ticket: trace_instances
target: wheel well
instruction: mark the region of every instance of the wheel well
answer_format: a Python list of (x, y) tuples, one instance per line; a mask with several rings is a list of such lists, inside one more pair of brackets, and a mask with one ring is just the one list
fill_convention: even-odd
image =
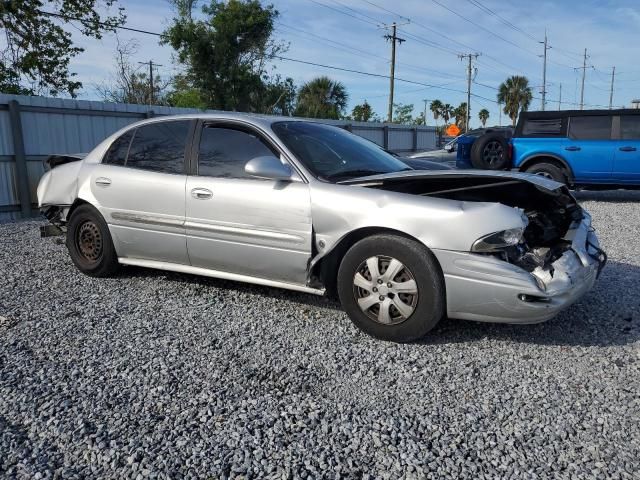
[(570, 182), (574, 178), (572, 170), (568, 164), (564, 161), (555, 157), (542, 155), (544, 156), (536, 156), (528, 159), (520, 165), (519, 169), (522, 173), (535, 164), (542, 163), (547, 163), (552, 164), (556, 166), (566, 172), (567, 177)]
[(71, 217), (72, 213), (80, 206), (85, 204), (89, 204), (90, 203), (86, 201), (79, 198), (77, 198), (69, 208), (69, 209), (66, 216), (66, 222), (68, 222)]
[[(365, 227), (350, 232), (346, 235), (335, 245), (333, 249), (318, 261), (312, 268), (309, 276), (312, 282), (320, 282), (325, 288), (329, 296), (337, 299), (337, 277), (338, 269), (343, 258), (349, 248), (359, 241), (367, 237), (378, 234), (390, 234), (403, 237), (417, 242), (423, 244), (417, 238), (400, 231), (393, 229), (381, 227)], [(438, 262), (436, 258), (436, 264), (441, 268)]]

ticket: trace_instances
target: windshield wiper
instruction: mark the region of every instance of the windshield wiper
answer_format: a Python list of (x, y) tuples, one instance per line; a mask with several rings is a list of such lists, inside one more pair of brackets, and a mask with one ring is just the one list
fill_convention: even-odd
[(327, 175), (325, 176), (330, 180), (337, 180), (337, 179), (353, 177), (354, 178), (362, 176), (368, 176), (380, 174), (385, 172), (376, 171), (365, 169), (354, 169), (352, 170), (347, 170)]

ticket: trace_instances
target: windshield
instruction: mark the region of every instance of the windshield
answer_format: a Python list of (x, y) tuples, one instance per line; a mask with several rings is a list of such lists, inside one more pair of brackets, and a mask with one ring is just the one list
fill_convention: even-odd
[(347, 132), (340, 128), (308, 122), (290, 121), (273, 123), (272, 129), (287, 147), (302, 163), (312, 174), (321, 179), (335, 182), (356, 177), (409, 170), (411, 168), (372, 142)]

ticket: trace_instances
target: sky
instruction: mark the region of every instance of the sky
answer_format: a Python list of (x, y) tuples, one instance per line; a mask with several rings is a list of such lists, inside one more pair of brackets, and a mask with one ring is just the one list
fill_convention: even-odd
[[(490, 113), (489, 125), (505, 124), (509, 121), (504, 114), (500, 117), (495, 99), (498, 85), (511, 75), (526, 75), (535, 94), (530, 109), (540, 109), (545, 29), (548, 41), (546, 110), (558, 109), (562, 87), (561, 109), (579, 108), (584, 48), (587, 52), (584, 98), (585, 108), (608, 108), (612, 66), (616, 67), (613, 107), (630, 106), (632, 100), (640, 96), (640, 0), (544, 0), (540, 1), (504, 0), (271, 0), (279, 14), (274, 37), (289, 45), (285, 57), (319, 64), (388, 76), (391, 45), (384, 37), (389, 31), (386, 25), (398, 23), (398, 36), (406, 40), (397, 46), (395, 103), (413, 104), (416, 117), (433, 98), (455, 106), (466, 100), (466, 62), (457, 55), (471, 53), (480, 55), (474, 61), (471, 107), (471, 126), (478, 126), (478, 111), (485, 107)], [(366, 99), (380, 117), (386, 117), (389, 88), (388, 79), (290, 61), (274, 60), (271, 66), (273, 71), (293, 78), (298, 85), (319, 75), (327, 75), (345, 85), (349, 95), (348, 111)], [(85, 86), (79, 98), (97, 99), (96, 86), (112, 77), (116, 40), (115, 34), (107, 34), (100, 40), (83, 38), (71, 25), (66, 25), (76, 42), (86, 50), (72, 61), (71, 68)], [(174, 12), (169, 0), (118, 0), (127, 13), (127, 26), (160, 33), (170, 24)], [(158, 37), (120, 30), (117, 35), (122, 43), (133, 39), (139, 45), (134, 61), (152, 61), (161, 64), (157, 73), (166, 78), (179, 71), (171, 47), (158, 45)], [(434, 125), (433, 117), (428, 113), (428, 124)]]

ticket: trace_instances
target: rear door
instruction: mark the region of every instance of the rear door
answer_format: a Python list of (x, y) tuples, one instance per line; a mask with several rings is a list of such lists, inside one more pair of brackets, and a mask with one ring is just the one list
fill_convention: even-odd
[(575, 179), (579, 182), (585, 182), (604, 183), (611, 182), (613, 166), (615, 143), (612, 139), (612, 115), (578, 115), (569, 118), (568, 137), (564, 143), (563, 154), (573, 171)]
[(185, 189), (186, 181), (185, 156), (188, 140), (195, 127), (195, 122), (182, 120), (150, 122), (124, 134), (111, 145), (102, 162), (92, 173), (91, 190), (98, 202), (101, 213), (108, 223), (119, 257), (137, 258), (183, 264), (188, 264), (184, 223), (185, 219)]
[(618, 139), (615, 143), (614, 158), (613, 178), (616, 183), (632, 183), (637, 184), (640, 180), (640, 115), (620, 115), (613, 124), (619, 123), (619, 129), (614, 127), (614, 130), (619, 130)]
[(305, 284), (308, 261), (311, 256), (311, 242), (312, 236), (309, 185), (302, 181), (279, 181), (255, 178), (245, 173), (244, 166), (250, 159), (267, 155), (283, 158), (273, 143), (266, 137), (249, 125), (218, 122), (203, 125), (200, 135), (194, 146), (197, 154), (195, 174), (188, 177), (186, 188), (186, 230), (188, 251), (191, 265), (225, 272), (298, 284)]

